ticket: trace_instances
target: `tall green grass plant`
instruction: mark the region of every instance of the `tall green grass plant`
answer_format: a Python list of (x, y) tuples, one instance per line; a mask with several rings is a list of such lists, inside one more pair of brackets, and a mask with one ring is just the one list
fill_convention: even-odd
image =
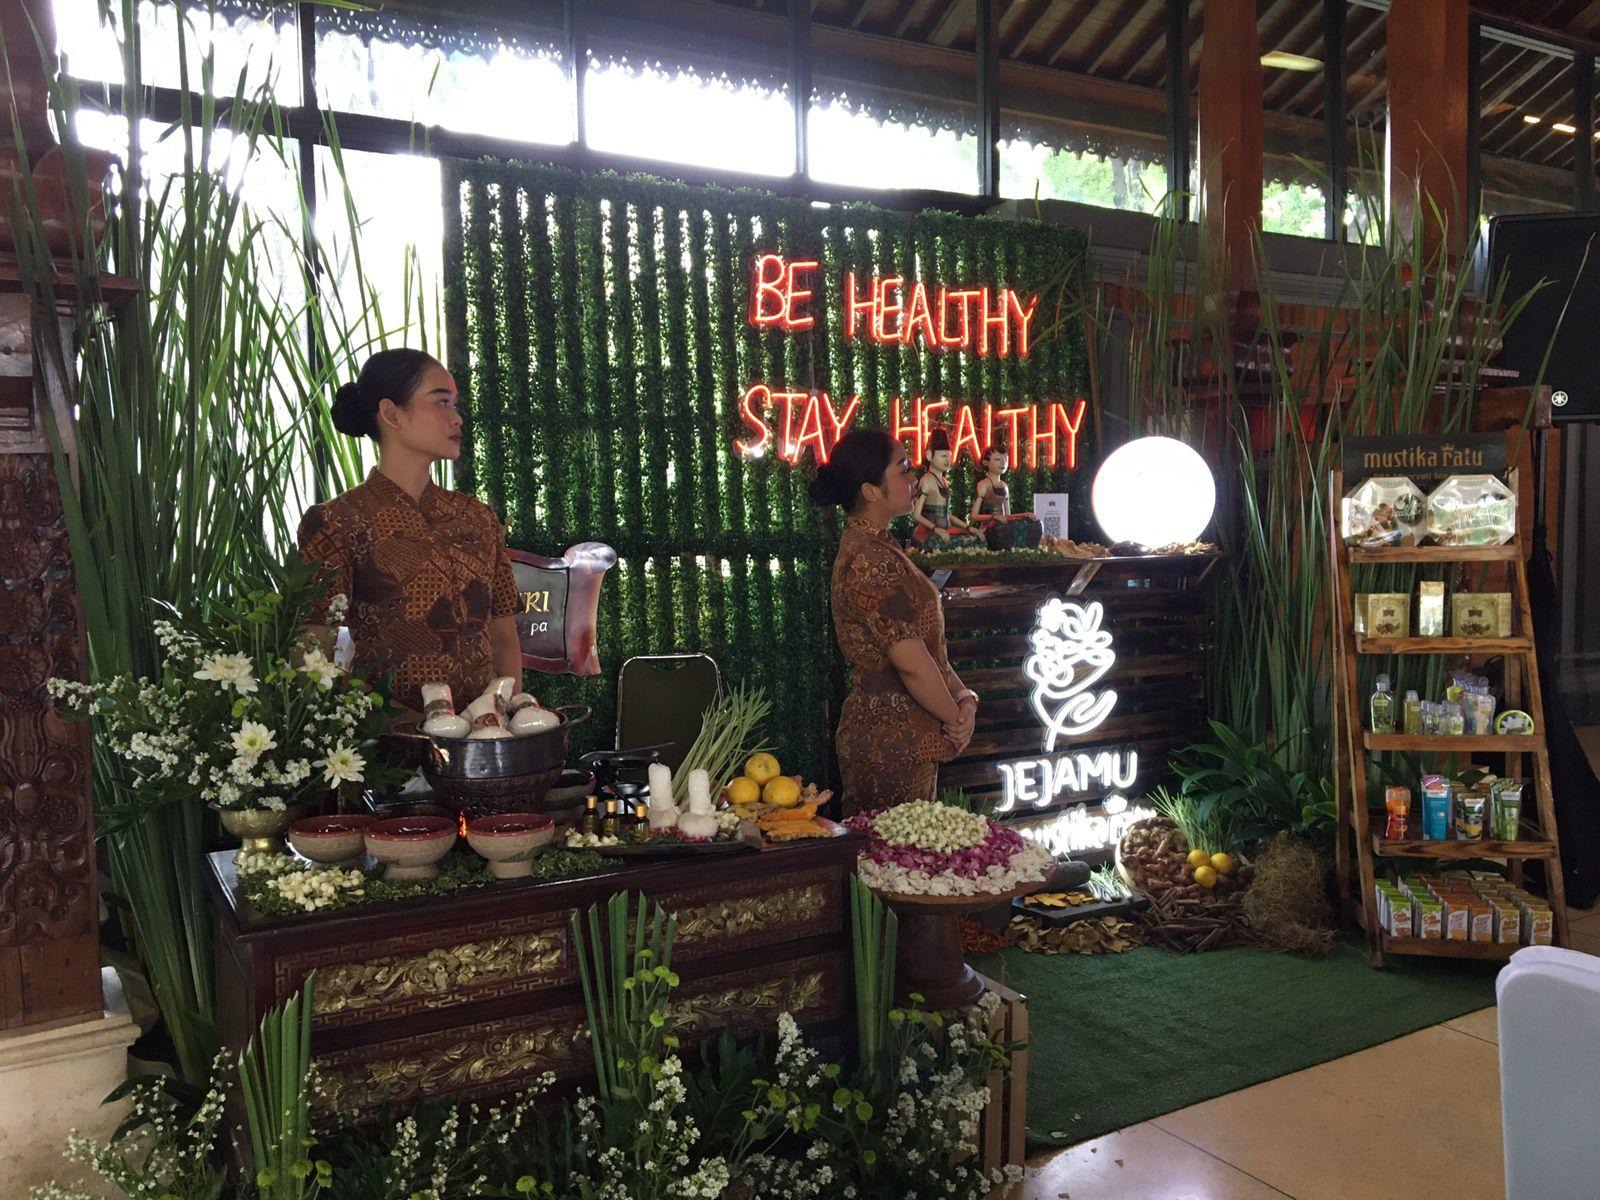
[[(146, 176), (147, 109), (136, 0), (118, 0), (102, 8), (121, 41), (124, 74), (115, 116), (129, 132), (126, 163), (106, 196), (106, 230), (96, 239), (86, 221), (75, 228), (67, 260), (50, 256), (34, 181), (26, 177), (7, 199), (23, 281), (42, 312), (71, 312), (67, 340), (40, 338), (57, 356), (51, 368), (72, 382), (73, 429), (50, 428), (86, 622), (92, 678), (158, 676), (162, 653), (152, 626), (163, 605), (197, 613), (220, 594), (225, 579), (254, 576), (292, 547), (297, 516), (311, 501), (357, 482), (360, 461), (332, 440), (328, 403), (333, 384), (398, 326), (384, 321), (384, 303), (359, 280), (353, 296), (322, 290), (316, 235), (308, 213), (259, 211), (246, 201), (242, 182), (257, 166), (295, 175), (296, 154), (265, 88), (249, 90), (242, 72), (232, 95), (217, 100), (211, 53), (200, 55), (199, 79), (190, 79), (186, 23), (179, 21), (180, 117), (159, 136), (181, 161), (176, 173), (159, 181)], [(114, 757), (96, 748), (94, 794), (104, 822), (113, 896), (120, 899), (184, 1077), (202, 1082), (215, 1049), (210, 933), (201, 881), (210, 828), (198, 802), (160, 803), (141, 793)], [(52, 75), (52, 99), (76, 213), (91, 212), (92, 179), (77, 118), (90, 107), (70, 79)], [(110, 300), (102, 276), (121, 276), (138, 287), (131, 299)], [(7, 58), (44, 53), (43, 46), (4, 46)], [(402, 300), (407, 323), (413, 316), (410, 286)]]

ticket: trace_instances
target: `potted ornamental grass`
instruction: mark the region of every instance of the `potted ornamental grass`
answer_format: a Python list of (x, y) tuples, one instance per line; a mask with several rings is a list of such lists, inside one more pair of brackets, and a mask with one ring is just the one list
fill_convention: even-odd
[[(316, 567), (296, 562), (271, 566), (264, 577), (241, 583), (229, 597), (187, 614), (168, 608), (169, 619), (154, 622), (163, 660), (157, 679), (119, 675), (94, 685), (53, 678), (49, 690), (75, 714), (93, 721), (97, 738), (129, 771), (144, 808), (173, 803), (204, 803), (216, 810), (226, 831), (242, 840), (241, 853), (283, 853), (282, 833), (305, 809), (343, 788), (389, 778), (394, 770), (374, 764), (374, 748), (396, 714), (381, 692), (334, 660), (307, 627), (312, 614), (322, 610), (326, 591)], [(348, 599), (336, 594), (326, 604), (328, 622), (338, 624)]]

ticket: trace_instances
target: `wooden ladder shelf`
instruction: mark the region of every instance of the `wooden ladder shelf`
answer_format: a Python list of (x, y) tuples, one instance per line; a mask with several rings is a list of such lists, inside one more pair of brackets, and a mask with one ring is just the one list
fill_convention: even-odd
[[(1344, 491), (1343, 472), (1335, 469), (1330, 479), (1328, 525), (1332, 563), (1330, 600), (1334, 630), (1334, 687), (1335, 781), (1337, 805), (1336, 862), (1342, 913), (1347, 923), (1354, 918), (1365, 930), (1372, 966), (1382, 967), (1385, 954), (1400, 953), (1503, 960), (1520, 947), (1515, 945), (1429, 938), (1398, 938), (1385, 933), (1376, 918), (1374, 888), (1379, 858), (1430, 858), (1445, 863), (1477, 859), (1504, 860), (1511, 880), (1520, 884), (1527, 859), (1543, 861), (1556, 945), (1567, 945), (1568, 931), (1541, 691), (1535, 650), (1525, 559), (1520, 534), (1504, 546), (1367, 548), (1344, 545), (1339, 512)], [(1465, 840), (1387, 839), (1370, 828), (1384, 811), (1369, 809), (1367, 755), (1388, 750), (1442, 756), (1467, 752), (1503, 755), (1502, 777), (1523, 779), (1525, 758), (1533, 759), (1533, 805), (1524, 804), (1522, 828), (1517, 840)], [(1534, 732), (1522, 735), (1431, 735), (1379, 734), (1368, 731), (1357, 666), (1360, 655), (1429, 654), (1505, 658), (1502, 708), (1520, 708), (1534, 719)], [(1516, 624), (1515, 637), (1446, 637), (1374, 638), (1355, 633), (1352, 564), (1494, 564), (1506, 564)], [(1517, 471), (1507, 477), (1511, 491), (1518, 492)], [(1359, 890), (1351, 890), (1353, 868)], [(1403, 706), (1397, 696), (1397, 721)]]

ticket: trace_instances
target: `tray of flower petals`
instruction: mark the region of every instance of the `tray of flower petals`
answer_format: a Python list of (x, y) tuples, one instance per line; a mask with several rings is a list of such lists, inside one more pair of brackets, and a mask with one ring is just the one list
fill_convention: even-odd
[(857, 872), (863, 883), (882, 893), (931, 899), (992, 896), (998, 899), (1032, 889), (1043, 883), (1055, 869), (1055, 857), (1043, 846), (1002, 823), (951, 805), (924, 801), (914, 801), (852, 817), (845, 825), (869, 838), (858, 859)]

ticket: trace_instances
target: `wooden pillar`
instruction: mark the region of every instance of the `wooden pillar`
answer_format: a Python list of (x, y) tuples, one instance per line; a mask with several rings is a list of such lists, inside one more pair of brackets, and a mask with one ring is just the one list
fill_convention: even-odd
[(1458, 253), (1466, 246), (1467, 229), (1470, 21), (1468, 0), (1392, 0), (1387, 19), (1388, 128), (1386, 142), (1386, 225), (1390, 237), (1408, 239), (1419, 223), (1425, 258), (1444, 248)]
[[(73, 457), (69, 380), (61, 372), (70, 359), (71, 316), (38, 313), (18, 274), (12, 229), (0, 213), (0, 581), (0, 818), (0, 1030), (102, 1012), (88, 727), (62, 721), (45, 689), (52, 675), (85, 680), (88, 668), (83, 617), (49, 435), (52, 420)], [(8, 188), (23, 164), (12, 136), (14, 118), (22, 128), (46, 220), (63, 216), (64, 194), (49, 195), (47, 181), (63, 170), (49, 130), (46, 82), (34, 27), (54, 52), (50, 0), (10, 0), (0, 8), (9, 72), (0, 83), (0, 179)]]
[(1207, 0), (1204, 9), (1203, 40), (1198, 83), (1198, 147), (1201, 217), (1217, 285), (1237, 297), (1256, 293), (1255, 242), (1261, 223), (1263, 148), (1262, 80), (1255, 0)]

